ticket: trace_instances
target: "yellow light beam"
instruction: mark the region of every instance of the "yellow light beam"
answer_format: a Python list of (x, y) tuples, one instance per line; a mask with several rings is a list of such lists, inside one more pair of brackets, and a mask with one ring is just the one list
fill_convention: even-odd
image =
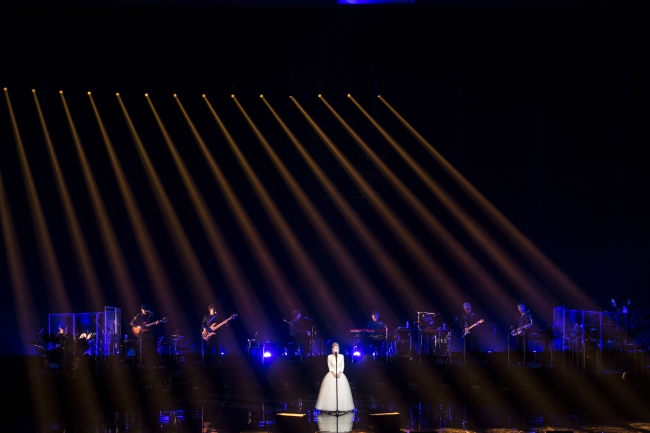
[[(258, 199), (264, 208), (280, 237), (305, 285), (310, 288), (309, 294), (314, 294), (319, 301), (317, 305), (323, 317), (333, 317), (333, 315), (340, 315), (342, 308), (332, 296), (328, 296), (330, 289), (316, 266), (312, 261), (302, 245), (264, 186), (240, 149), (235, 140), (227, 140), (229, 146), (252, 187)], [(236, 95), (232, 95), (233, 100)]]
[[(7, 100), (11, 116), (23, 174), (28, 192), (31, 213), (33, 218), (42, 261), (47, 273), (52, 273), (47, 276), (47, 289), (50, 299), (50, 307), (61, 313), (69, 313), (73, 311), (68, 293), (64, 283), (44, 215), (28, 162), (7, 93)], [(84, 369), (79, 369), (81, 395), (80, 402), (82, 413), (96, 413), (100, 408), (92, 382), (89, 378), (88, 371)], [(32, 92), (42, 121), (42, 116), (34, 88)]]
[[(407, 153), (358, 103), (352, 96), (347, 95), (353, 103), (380, 133), (398, 154), (415, 173), (431, 192), (445, 207), (452, 215), (460, 225), (495, 265), (508, 279), (516, 290), (524, 295), (528, 301), (546, 311), (552, 311), (553, 307), (558, 305), (557, 301), (545, 290), (523, 269), (515, 261), (464, 209)], [(405, 193), (406, 187), (401, 187), (398, 191)], [(376, 162), (377, 156), (372, 162)]]
[[(363, 191), (369, 202), (406, 251), (430, 282), (441, 289), (447, 303), (451, 306), (458, 306), (464, 302), (460, 289), (454, 281), (417, 239), (411, 231), (401, 221), (366, 180), (362, 176), (309, 115), (294, 97), (290, 98), (339, 163), (356, 186)], [(409, 309), (420, 311), (419, 308), (430, 308), (430, 302), (417, 291), (405, 289), (404, 293)]]
[[(64, 313), (72, 311), (54, 249), (49, 231), (46, 224), (37, 189), (36, 188), (15, 117), (7, 91), (5, 94), (10, 115), (22, 173), (27, 191), (28, 201), (38, 244), (42, 263), (45, 270), (44, 274), (47, 283), (50, 306), (54, 313)], [(31, 91), (35, 94), (35, 89)]]
[[(197, 306), (209, 304), (215, 296), (215, 292), (208, 281), (207, 277), (186, 234), (169, 198), (141, 140), (137, 138), (135, 142), (150, 184), (169, 233), (175, 246), (178, 257), (182, 264), (187, 278), (193, 290), (198, 290), (196, 298), (198, 302)], [(168, 148), (174, 147), (173, 143), (149, 96), (147, 100)], [(129, 125), (133, 133), (136, 137), (135, 129), (129, 119)]]
[[(401, 321), (396, 316), (389, 305), (378, 293), (377, 289), (358, 266), (353, 258), (296, 180), (265, 138), (260, 133), (258, 138), (266, 152), (290, 189), (312, 225), (342, 273), (353, 293), (366, 310), (365, 312), (368, 316), (375, 309), (382, 312), (382, 316), (386, 317), (388, 323), (397, 323)], [(294, 145), (307, 161), (311, 169), (324, 177), (324, 183), (328, 185), (328, 194), (333, 189), (333, 197), (343, 201), (342, 207), (351, 214), (350, 218), (357, 223), (361, 223), (360, 218), (331, 183), (318, 166), (312, 166), (309, 162), (315, 163), (307, 153), (302, 145), (265, 98), (261, 95), (262, 100)], [(366, 225), (362, 224), (363, 228), (367, 231)], [(257, 128), (250, 122), (255, 131)]]
[[(179, 324), (185, 324), (184, 318), (180, 313), (175, 295), (167, 274), (162, 264), (136, 200), (131, 189), (110, 139), (103, 124), (100, 114), (91, 96), (91, 101), (95, 114), (109, 158), (127, 214), (133, 230), (136, 241), (145, 265), (145, 269), (154, 291), (157, 295), (156, 303), (160, 300), (163, 308), (173, 321)], [(137, 311), (140, 305), (134, 305), (130, 307)], [(142, 303), (141, 299), (138, 304)], [(119, 94), (115, 95), (119, 98)]]
[(417, 290), (416, 286), (402, 270), (367, 226), (361, 218), (312, 157), (264, 97), (261, 96), (263, 101), (308, 166), (316, 177), (348, 224), (361, 242), (381, 273), (389, 280), (395, 290)]
[[(80, 163), (99, 230), (113, 278), (122, 305), (137, 305), (136, 289), (127, 266), (113, 227), (108, 216), (107, 210), (101, 195), (81, 141), (79, 137), (64, 95), (61, 96), (68, 120), (76, 150)], [(88, 93), (94, 108), (91, 92)]]
[[(248, 179), (274, 225), (282, 241), (289, 252), (296, 268), (301, 275), (303, 282), (311, 289), (306, 292), (314, 298), (315, 303), (319, 308), (323, 317), (330, 317), (338, 312), (339, 318), (345, 310), (313, 261), (281, 212), (237, 145), (233, 141), (229, 143)], [(327, 226), (314, 207), (304, 194), (286, 168), (282, 165), (280, 170), (283, 178), (289, 185), (291, 191), (297, 196), (298, 201), (304, 211), (307, 207), (312, 212), (308, 215), (312, 221), (318, 220), (321, 224), (319, 227), (324, 230)], [(234, 95), (233, 100), (260, 142), (268, 153), (270, 145), (243, 108)], [(272, 160), (278, 169), (279, 158), (273, 152)], [(348, 317), (342, 322), (353, 323)], [(329, 234), (333, 236), (331, 229)]]
[[(272, 294), (275, 302), (283, 316), (289, 317), (291, 312), (295, 308), (305, 312), (304, 306), (286, 278), (250, 218), (248, 214), (234, 192), (231, 186), (201, 137), (195, 129), (193, 131), (195, 138), (222, 193), (249, 245)], [(202, 95), (204, 100), (216, 121), (227, 142), (234, 141), (227, 129), (205, 95)]]
[(549, 280), (549, 286), (555, 290), (562, 290), (562, 294), (576, 308), (582, 308), (592, 310), (597, 310), (601, 308), (565, 274), (492, 204), (425, 139), (382, 97), (378, 96), (380, 100), (442, 167), (450, 176), (486, 214), (495, 224), (528, 259), (532, 266), (536, 268), (541, 275)]
[[(44, 118), (36, 92), (32, 92), (40, 121), (43, 134), (51, 164), (64, 213), (66, 223), (72, 243), (75, 256), (79, 269), (83, 286), (82, 292), (90, 298), (86, 301), (92, 311), (102, 311), (105, 305), (105, 301), (96, 271), (91, 261), (89, 252), (64, 176), (46, 123)], [(59, 91), (60, 94), (63, 99), (63, 92)]]
[[(323, 102), (335, 117), (388, 182), (413, 211), (423, 224), (442, 245), (456, 263), (461, 270), (466, 271), (476, 287), (480, 289), (478, 293), (486, 300), (496, 301), (502, 307), (512, 306), (517, 301), (508, 296), (505, 291), (479, 263), (469, 253), (461, 244), (427, 208), (416, 196), (349, 125), (331, 105), (321, 98)], [(355, 99), (348, 95), (351, 100), (356, 104)]]
[[(230, 246), (224, 237), (220, 228), (217, 223), (185, 164), (172, 141), (167, 143), (193, 205), (216, 258), (227, 282), (237, 308), (241, 312), (243, 322), (250, 335), (254, 335), (256, 330), (271, 329), (271, 325), (260, 301), (245, 275)], [(197, 134), (194, 125), (178, 97), (174, 97), (185, 119), (193, 133)]]
[[(28, 281), (21, 253), (19, 241), (16, 235), (16, 230), (7, 197), (3, 179), (0, 172), (0, 225), (5, 252), (7, 257), (15, 310), (19, 327), (19, 332), (23, 347), (23, 353), (30, 354), (37, 349), (32, 345), (27, 343), (37, 335), (39, 326), (34, 317), (34, 312), (37, 311), (34, 295)], [(41, 419), (50, 419), (58, 413), (59, 404), (52, 394), (50, 387), (43, 387), (30, 380), (29, 384), (31, 395), (34, 401), (33, 406), (37, 415)], [(26, 362), (28, 367), (32, 366), (31, 362)]]

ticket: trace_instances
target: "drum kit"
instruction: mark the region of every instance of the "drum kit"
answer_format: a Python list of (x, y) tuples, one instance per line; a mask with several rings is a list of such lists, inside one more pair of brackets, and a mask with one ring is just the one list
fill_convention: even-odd
[(452, 345), (452, 331), (445, 322), (439, 326), (434, 326), (434, 318), (438, 315), (437, 313), (416, 311), (417, 315), (416, 330), (418, 334), (418, 351), (420, 359), (424, 356), (434, 357), (444, 361), (449, 361), (451, 357)]

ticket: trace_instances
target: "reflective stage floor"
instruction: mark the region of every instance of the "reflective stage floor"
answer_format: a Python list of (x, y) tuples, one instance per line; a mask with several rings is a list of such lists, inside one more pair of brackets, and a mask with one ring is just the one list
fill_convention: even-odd
[[(74, 365), (65, 372), (43, 368), (30, 358), (2, 359), (3, 371), (0, 382), (4, 395), (0, 421), (3, 431), (32, 432), (218, 432), (225, 433), (283, 431), (294, 433), (324, 431), (461, 431), (499, 433), (504, 432), (566, 430), (593, 432), (650, 432), (650, 377), (645, 369), (622, 372), (595, 371), (568, 363), (532, 367), (508, 366), (502, 355), (494, 354), (480, 363), (465, 364), (432, 360), (399, 359), (388, 362), (370, 359), (346, 365), (345, 373), (350, 381), (356, 409), (337, 417), (314, 409), (320, 383), (327, 370), (324, 358), (300, 362), (280, 358), (266, 364), (256, 360), (225, 358), (217, 365), (207, 365), (194, 361), (164, 363), (142, 368), (119, 363), (106, 367), (90, 363)], [(282, 430), (287, 417), (278, 413), (303, 414), (299, 421)]]

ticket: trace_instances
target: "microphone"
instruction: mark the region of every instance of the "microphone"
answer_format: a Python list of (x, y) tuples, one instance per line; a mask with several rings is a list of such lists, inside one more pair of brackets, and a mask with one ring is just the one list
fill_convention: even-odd
[(43, 328), (39, 331), (38, 335), (40, 335), (44, 330), (44, 328)]
[(290, 323), (292, 322), (285, 320), (287, 319), (283, 319), (283, 322), (291, 324)]

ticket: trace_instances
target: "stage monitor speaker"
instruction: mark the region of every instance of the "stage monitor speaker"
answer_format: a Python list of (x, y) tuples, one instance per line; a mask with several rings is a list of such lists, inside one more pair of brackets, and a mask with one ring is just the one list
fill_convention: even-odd
[(386, 413), (380, 413), (370, 414), (370, 418), (369, 427), (370, 431), (374, 432), (385, 433), (400, 433), (400, 414), (397, 412), (388, 412)]
[(276, 433), (309, 433), (309, 428), (308, 420), (306, 414), (282, 412), (278, 412), (276, 415)]

